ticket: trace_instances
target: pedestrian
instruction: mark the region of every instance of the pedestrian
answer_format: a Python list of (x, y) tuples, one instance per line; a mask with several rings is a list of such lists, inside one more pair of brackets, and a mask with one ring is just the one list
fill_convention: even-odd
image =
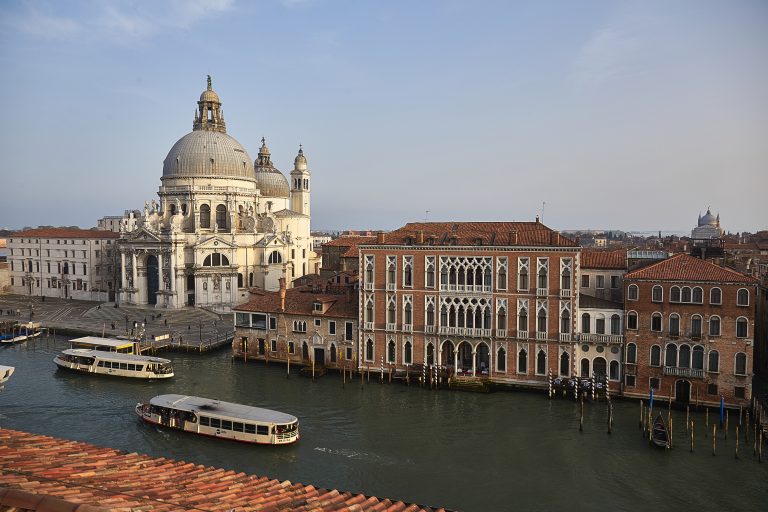
[(167, 328), (168, 323), (167, 320), (167, 319), (168, 318), (164, 319), (164, 323)]

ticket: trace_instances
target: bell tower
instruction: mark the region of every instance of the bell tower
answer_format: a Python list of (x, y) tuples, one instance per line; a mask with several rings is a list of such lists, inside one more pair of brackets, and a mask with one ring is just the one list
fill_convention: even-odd
[(291, 210), (295, 212), (304, 214), (310, 216), (310, 178), (311, 174), (307, 166), (307, 161), (304, 155), (301, 144), (298, 153), (294, 161), (294, 168), (291, 172)]

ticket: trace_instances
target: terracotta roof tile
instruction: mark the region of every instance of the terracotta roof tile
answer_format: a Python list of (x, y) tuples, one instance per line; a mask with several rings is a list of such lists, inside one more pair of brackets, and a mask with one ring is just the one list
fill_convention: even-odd
[(9, 238), (67, 238), (90, 239), (108, 239), (106, 238), (117, 239), (121, 234), (111, 231), (92, 229), (66, 228), (36, 228), (17, 232), (9, 236)]
[[(313, 315), (313, 304), (317, 301), (325, 303), (331, 303), (330, 307), (320, 316), (329, 317), (358, 318), (358, 294), (353, 292), (349, 298), (344, 294), (315, 293), (309, 288), (293, 288), (286, 291), (285, 310), (286, 314), (305, 315)], [(233, 310), (240, 311), (271, 313), (279, 313), (280, 299), (279, 292), (253, 291), (248, 302), (236, 306)]]
[[(0, 496), (0, 511), (6, 506), (6, 499), (24, 491), (20, 498), (39, 505), (44, 495), (66, 500), (74, 504), (83, 503), (106, 506), (113, 510), (169, 511), (196, 507), (211, 510), (294, 510), (298, 512), (320, 512), (342, 510), (382, 510), (433, 511), (431, 508), (356, 494), (256, 476), (234, 471), (132, 453), (126, 454), (117, 450), (18, 431), (0, 429)], [(81, 506), (77, 508), (58, 508), (54, 510), (92, 510)]]
[(581, 253), (581, 267), (589, 269), (627, 269), (627, 253), (625, 249), (617, 250), (602, 250), (590, 249), (584, 248)]
[(669, 280), (674, 281), (697, 282), (727, 282), (757, 284), (758, 280), (750, 276), (745, 275), (729, 268), (720, 266), (685, 254), (678, 254), (669, 258), (625, 274), (625, 279)]
[[(448, 246), (452, 245), (465, 246), (494, 246), (579, 247), (576, 242), (538, 222), (435, 222), (419, 223), (408, 223), (408, 224), (394, 231), (385, 234), (384, 245), (415, 245), (419, 236), (419, 232), (423, 232), (424, 244), (438, 246)], [(377, 241), (369, 243), (379, 245)]]

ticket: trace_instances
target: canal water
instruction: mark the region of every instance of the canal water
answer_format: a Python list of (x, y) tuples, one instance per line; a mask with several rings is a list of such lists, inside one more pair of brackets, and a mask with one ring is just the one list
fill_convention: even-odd
[[(68, 343), (39, 340), (0, 350), (0, 364), (16, 366), (16, 372), (0, 394), (0, 427), (18, 429), (158, 456), (162, 456), (308, 484), (460, 510), (670, 510), (756, 510), (768, 503), (768, 461), (760, 464), (752, 457), (752, 442), (741, 442), (741, 459), (734, 459), (735, 414), (727, 441), (719, 437), (716, 456), (712, 456), (711, 437), (703, 438), (704, 413), (694, 414), (697, 441), (691, 455), (684, 433), (684, 412), (673, 412), (677, 447), (669, 451), (650, 448), (638, 429), (639, 405), (632, 401), (614, 401), (614, 433), (607, 435), (605, 404), (585, 404), (583, 431), (579, 431), (579, 406), (571, 399), (548, 400), (543, 393), (501, 392), (486, 394), (426, 390), (398, 384), (360, 383), (360, 378), (343, 388), (340, 375), (328, 375), (314, 382), (295, 373), (287, 379), (285, 366), (233, 362), (228, 350), (205, 354), (170, 353), (177, 376), (167, 381), (147, 382), (84, 375), (56, 369), (52, 359)], [(280, 410), (299, 417), (302, 439), (296, 444), (282, 447), (250, 446), (165, 430), (143, 424), (133, 415), (133, 405), (162, 393), (191, 394)]]

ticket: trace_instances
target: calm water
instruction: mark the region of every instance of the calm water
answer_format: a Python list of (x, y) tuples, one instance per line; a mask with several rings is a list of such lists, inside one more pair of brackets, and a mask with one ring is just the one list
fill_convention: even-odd
[[(300, 482), (462, 510), (599, 509), (628, 510), (754, 510), (768, 502), (768, 463), (758, 464), (752, 457), (751, 443), (742, 447), (742, 459), (733, 459), (733, 435), (718, 441), (718, 456), (711, 456), (711, 439), (702, 438), (703, 414), (695, 417), (698, 431), (695, 454), (682, 445), (684, 434), (676, 427), (678, 447), (669, 452), (648, 448), (638, 429), (639, 406), (634, 402), (616, 402), (614, 434), (607, 436), (605, 404), (585, 405), (584, 432), (578, 430), (578, 404), (568, 399), (547, 400), (543, 394), (515, 392), (480, 394), (424, 390), (397, 384), (355, 383), (342, 388), (341, 378), (331, 374), (314, 383), (295, 374), (286, 379), (284, 366), (233, 363), (227, 351), (204, 355), (172, 354), (177, 377), (152, 383), (90, 376), (56, 370), (52, 357), (67, 344), (39, 340), (24, 346), (0, 348), (0, 363), (15, 366), (17, 371), (0, 395), (0, 426), (56, 436)], [(282, 447), (254, 446), (197, 437), (144, 425), (133, 415), (133, 405), (161, 393), (192, 394), (282, 410), (300, 417), (302, 438), (298, 444)], [(677, 412), (673, 423), (683, 428), (684, 413)]]

